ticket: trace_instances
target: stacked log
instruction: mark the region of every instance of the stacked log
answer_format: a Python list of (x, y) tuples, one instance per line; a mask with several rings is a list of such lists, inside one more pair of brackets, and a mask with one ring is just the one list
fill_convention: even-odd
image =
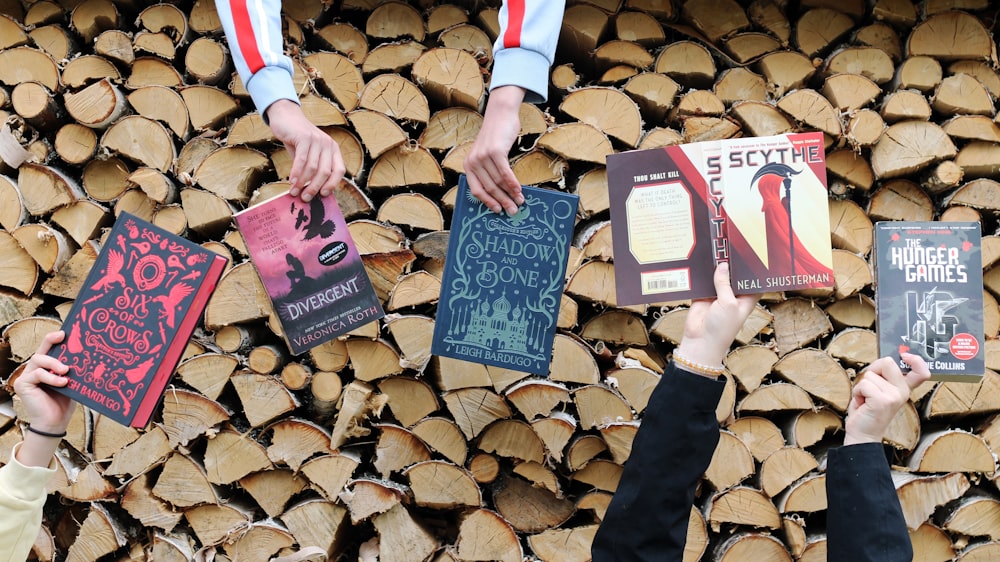
[[(61, 451), (34, 557), (39, 560), (294, 560), (347, 558), (367, 561), (586, 560), (650, 396), (681, 333), (688, 302), (626, 307), (616, 305), (604, 157), (612, 152), (712, 139), (818, 129), (826, 134), (836, 286), (833, 290), (765, 295), (727, 357), (727, 389), (717, 412), (723, 435), (692, 512), (685, 560), (825, 560), (824, 450), (839, 443), (853, 377), (876, 353), (870, 253), (873, 220), (979, 220), (983, 223), (987, 366), (997, 368), (1000, 184), (1000, 129), (994, 103), (1000, 89), (990, 3), (892, 0), (830, 2), (581, 0), (567, 7), (548, 104), (524, 107), (512, 166), (521, 181), (574, 192), (582, 198), (548, 378), (431, 356), (429, 349), (457, 175), (480, 125), (497, 17), (496, 3), (342, 0), (335, 11), (318, 0), (285, 3), (286, 40), (296, 63), (295, 83), (308, 116), (340, 144), (349, 175), (336, 194), (388, 316), (298, 357), (289, 356), (270, 305), (231, 218), (234, 212), (285, 189), (291, 159), (262, 121), (233, 70), (211, 0), (156, 4), (130, 0), (0, 1), (0, 326), (0, 377), (9, 383), (46, 331), (57, 328), (97, 255), (104, 230), (121, 210), (136, 214), (232, 258), (153, 424), (135, 431), (78, 408)], [(917, 389), (885, 437), (918, 561), (985, 560), (1000, 556), (996, 454), (1000, 453), (1000, 375), (990, 369), (980, 384), (930, 383)], [(0, 463), (21, 437), (18, 401), (0, 409)]]

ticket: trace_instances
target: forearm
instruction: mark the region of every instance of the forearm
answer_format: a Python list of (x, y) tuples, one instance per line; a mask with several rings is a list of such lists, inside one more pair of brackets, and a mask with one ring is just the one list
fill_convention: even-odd
[(883, 447), (881, 443), (863, 443), (831, 449), (828, 455), (826, 485), (828, 501), (827, 520), (827, 547), (830, 560), (849, 560), (853, 562), (881, 562), (910, 561), (912, 557), (912, 546)]
[(653, 392), (632, 446), (632, 454), (626, 463), (617, 489), (595, 539), (592, 553), (594, 562), (626, 560), (644, 561), (681, 559), (686, 540), (687, 524), (697, 484), (710, 462), (719, 438), (719, 430), (715, 412), (724, 387), (723, 382), (676, 368), (671, 364)]
[(500, 23), (500, 33), (494, 45), (494, 65), (490, 84), (491, 90), (508, 85), (519, 86), (527, 91), (526, 100), (532, 103), (544, 102), (547, 98), (549, 69), (554, 59), (566, 1), (558, 0), (505, 0), (502, 4), (499, 15)]
[(261, 0), (254, 2), (243, 0), (216, 0), (216, 7), (225, 32), (235, 66), (258, 111), (264, 114), (270, 105), (281, 98), (298, 102), (292, 79), (293, 68), (291, 59), (284, 54), (281, 21), (281, 0)]

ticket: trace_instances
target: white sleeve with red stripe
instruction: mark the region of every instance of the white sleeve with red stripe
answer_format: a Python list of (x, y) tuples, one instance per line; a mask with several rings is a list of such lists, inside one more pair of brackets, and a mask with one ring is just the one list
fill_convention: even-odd
[(494, 66), (491, 78), (490, 89), (505, 85), (517, 85), (527, 90), (525, 101), (537, 103), (547, 100), (549, 69), (553, 61), (560, 31), (565, 4), (565, 0), (504, 0), (499, 13), (500, 33), (494, 45)]
[(280, 99), (298, 100), (292, 79), (293, 68), (291, 59), (284, 54), (281, 21), (281, 0), (215, 0), (216, 8), (222, 22), (235, 66), (257, 109), (262, 115), (271, 104)]

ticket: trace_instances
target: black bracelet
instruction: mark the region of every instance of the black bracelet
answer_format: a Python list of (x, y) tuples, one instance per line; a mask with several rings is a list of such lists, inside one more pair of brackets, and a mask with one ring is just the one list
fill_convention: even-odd
[(64, 438), (67, 434), (65, 431), (59, 434), (47, 432), (36, 429), (29, 425), (25, 426), (27, 430), (38, 435), (51, 438)]

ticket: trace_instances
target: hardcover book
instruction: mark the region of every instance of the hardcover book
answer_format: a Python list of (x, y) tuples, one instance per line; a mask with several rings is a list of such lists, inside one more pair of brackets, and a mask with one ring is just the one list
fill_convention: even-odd
[[(927, 362), (934, 380), (978, 381), (985, 371), (983, 285), (981, 243), (981, 228), (978, 222), (925, 222), (889, 221), (876, 223), (874, 246), (875, 263), (876, 317), (880, 356), (890, 356), (899, 361), (901, 351), (921, 355)], [(908, 369), (907, 365), (900, 361), (901, 368)]]
[(292, 354), (297, 355), (362, 325), (383, 317), (384, 313), (335, 198), (331, 196), (314, 198), (307, 203), (285, 192), (234, 215), (248, 251), (281, 324), (283, 336)]
[(69, 384), (55, 390), (124, 425), (143, 428), (147, 425), (171, 378), (199, 318), (227, 263), (227, 259), (194, 243), (127, 213), (120, 213), (63, 324), (65, 340), (48, 353), (69, 366)]
[[(717, 144), (696, 143), (613, 154), (607, 157), (607, 166), (617, 305), (626, 305), (709, 297), (715, 294), (712, 278), (717, 259), (725, 260), (727, 251), (725, 241), (725, 216), (718, 176), (710, 176), (710, 169), (719, 170)], [(706, 178), (712, 178), (711, 192)]]
[(494, 213), (472, 195), (463, 174), (460, 179), (449, 239), (431, 349), (437, 355), (543, 375), (548, 375), (556, 324), (566, 273), (568, 255), (578, 202), (578, 196), (547, 189), (523, 186), (525, 202), (513, 216)]
[(740, 294), (833, 287), (832, 256), (823, 133), (811, 132), (764, 137), (732, 139), (722, 142), (722, 172), (731, 278), (734, 292)]

